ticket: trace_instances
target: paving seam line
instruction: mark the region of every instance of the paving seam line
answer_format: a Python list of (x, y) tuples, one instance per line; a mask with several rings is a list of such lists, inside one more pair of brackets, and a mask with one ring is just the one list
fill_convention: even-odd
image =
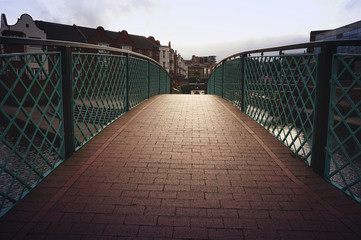
[(236, 119), (263, 148), (282, 170), (285, 174), (288, 177), (301, 188), (317, 201), (324, 207), (329, 211), (338, 219), (360, 237), (361, 237), (361, 231), (358, 226), (349, 219), (345, 217), (345, 216), (324, 200), (316, 193), (310, 188), (297, 178), (287, 167), (276, 155), (262, 140), (252, 129), (235, 114), (223, 103), (219, 99), (215, 99)]
[(32, 220), (25, 225), (16, 235), (14, 239), (24, 239), (27, 233), (36, 226), (37, 222), (38, 222), (43, 218), (50, 208), (54, 206), (54, 205), (66, 192), (76, 181), (88, 168), (95, 160), (105, 149), (127, 126), (141, 113), (152, 104), (159, 99), (159, 95), (156, 97), (152, 97), (155, 98), (151, 100), (148, 104), (142, 108), (133, 116), (109, 138), (105, 141), (95, 153), (90, 157), (88, 159), (86, 163), (82, 165), (82, 166), (59, 190), (45, 205), (32, 219)]

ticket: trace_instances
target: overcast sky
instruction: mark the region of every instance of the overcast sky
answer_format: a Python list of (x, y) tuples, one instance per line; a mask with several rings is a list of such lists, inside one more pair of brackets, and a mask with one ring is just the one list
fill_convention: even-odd
[(192, 55), (204, 56), (211, 55), (216, 55), (218, 61), (232, 54), (247, 50), (309, 41), (309, 33), (313, 30), (334, 29), (361, 20), (361, 0), (219, 0), (0, 0), (0, 12), (6, 14), (8, 24), (13, 25), (24, 12), (32, 16), (34, 20), (40, 20), (65, 24), (76, 25), (95, 28), (101, 26), (108, 30), (117, 31), (125, 30), (132, 34), (147, 36), (153, 36), (164, 45), (171, 41), (173, 49), (177, 50), (185, 59), (190, 59)]

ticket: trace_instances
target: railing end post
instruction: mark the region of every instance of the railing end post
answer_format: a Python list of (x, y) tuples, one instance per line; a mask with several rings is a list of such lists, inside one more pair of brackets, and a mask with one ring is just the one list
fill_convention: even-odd
[(314, 126), (313, 132), (311, 160), (311, 166), (317, 174), (324, 178), (327, 173), (325, 172), (326, 168), (326, 152), (328, 132), (329, 113), (330, 93), (331, 87), (332, 65), (332, 60), (333, 56), (337, 51), (337, 47), (333, 46), (328, 46), (326, 45), (321, 48), (321, 52), (319, 56), (318, 69), (318, 76), (316, 84), (316, 88), (315, 105), (313, 126)]

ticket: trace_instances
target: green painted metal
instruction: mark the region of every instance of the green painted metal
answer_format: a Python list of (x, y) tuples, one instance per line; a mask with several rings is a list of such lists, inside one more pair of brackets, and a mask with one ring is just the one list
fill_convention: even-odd
[(160, 92), (158, 93), (163, 94), (168, 93), (169, 85), (166, 83), (169, 83), (168, 78), (167, 80), (167, 75), (165, 71), (161, 71), (160, 74)]
[(271, 56), (249, 57), (245, 59), (245, 107), (244, 112), (246, 113), (297, 154), (301, 156), (310, 164), (312, 135), (313, 131), (313, 113), (315, 104), (315, 100), (317, 69), (317, 55), (311, 54), (301, 54), (299, 55), (283, 55)]
[[(0, 161), (0, 217), (20, 200), (65, 159), (65, 120), (70, 127), (70, 139), (74, 139), (73, 152), (81, 147), (106, 127), (127, 111), (148, 98), (157, 94), (170, 92), (170, 78), (166, 71), (150, 59), (143, 59), (139, 56), (121, 55), (110, 54), (105, 51), (93, 53), (83, 52), (70, 52), (70, 48), (62, 47), (69, 51), (55, 52), (4, 54), (0, 55), (0, 150), (2, 154)], [(62, 74), (66, 74), (71, 86), (66, 96), (62, 90), (66, 79)], [(72, 114), (68, 113), (69, 109), (64, 109), (64, 96), (71, 99)], [(61, 64), (66, 64), (68, 71), (64, 71)], [(127, 104), (129, 98), (129, 107)]]
[(78, 149), (102, 130), (108, 125), (125, 113), (126, 109), (125, 103), (126, 101), (125, 81), (126, 75), (126, 57), (106, 54), (88, 53), (72, 53), (73, 62), (72, 67), (73, 77), (74, 99), (73, 103), (74, 115), (74, 127), (75, 149)]
[(130, 61), (130, 70), (129, 68), (130, 74), (129, 90), (130, 94), (130, 101), (129, 99), (130, 104), (129, 109), (133, 108), (148, 98), (148, 62), (145, 60), (130, 57)]
[(336, 54), (333, 58), (333, 62), (331, 88), (328, 140), (327, 147), (326, 174), (326, 178), (343, 191), (360, 202), (361, 200), (361, 55), (341, 54)]
[(209, 79), (208, 78), (207, 87), (207, 94), (214, 94), (214, 84), (215, 80), (214, 79), (215, 75), (213, 74), (212, 73)]
[(222, 84), (223, 80), (223, 69), (220, 67), (219, 67), (215, 69), (214, 74), (214, 90), (215, 88), (214, 94), (222, 97), (223, 95), (223, 88)]
[(149, 87), (149, 93), (150, 97), (157, 95), (159, 92), (159, 86), (160, 72), (159, 68), (156, 64), (152, 63), (151, 62), (149, 66), (150, 68), (150, 75), (149, 82), (150, 80)]
[(223, 83), (224, 91), (223, 89), (224, 94), (224, 98), (239, 108), (241, 108), (242, 96), (241, 74), (241, 59), (238, 58), (224, 63), (224, 85)]
[(18, 201), (22, 198), (40, 182), (58, 165), (64, 160), (64, 142), (63, 123), (61, 58), (58, 52), (43, 52), (39, 53), (0, 54), (0, 123), (0, 149), (1, 153), (0, 160), (0, 215), (2, 215)]
[[(312, 153), (312, 146), (316, 119), (316, 94), (323, 90), (318, 87), (320, 71), (320, 56), (316, 54), (281, 54), (273, 56), (246, 56), (222, 62), (213, 72), (208, 82), (207, 88), (208, 94), (215, 94), (224, 98), (231, 102), (251, 117), (298, 155), (302, 157), (307, 164), (312, 166), (317, 159), (311, 159)], [(325, 175), (326, 179), (360, 203), (361, 196), (361, 54), (334, 54), (333, 59), (329, 114), (328, 132), (326, 152)], [(243, 97), (245, 108), (240, 103)]]

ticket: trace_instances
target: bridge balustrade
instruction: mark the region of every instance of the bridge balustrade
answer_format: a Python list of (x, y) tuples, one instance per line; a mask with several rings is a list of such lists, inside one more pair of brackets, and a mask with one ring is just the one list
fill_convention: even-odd
[(0, 216), (3, 215), (67, 158), (119, 117), (148, 98), (158, 94), (170, 93), (171, 84), (169, 75), (156, 61), (143, 55), (118, 49), (85, 44), (55, 41), (0, 37), (1, 50), (0, 61), (0, 175)]
[(344, 41), (315, 42), (249, 51), (236, 54), (221, 61), (214, 70), (208, 82), (207, 92), (224, 98), (232, 103), (257, 122), (294, 152), (296, 156), (302, 159), (320, 175), (360, 203), (361, 196), (361, 54), (337, 53), (337, 49), (343, 46), (359, 46), (355, 48), (360, 52), (361, 40)]

